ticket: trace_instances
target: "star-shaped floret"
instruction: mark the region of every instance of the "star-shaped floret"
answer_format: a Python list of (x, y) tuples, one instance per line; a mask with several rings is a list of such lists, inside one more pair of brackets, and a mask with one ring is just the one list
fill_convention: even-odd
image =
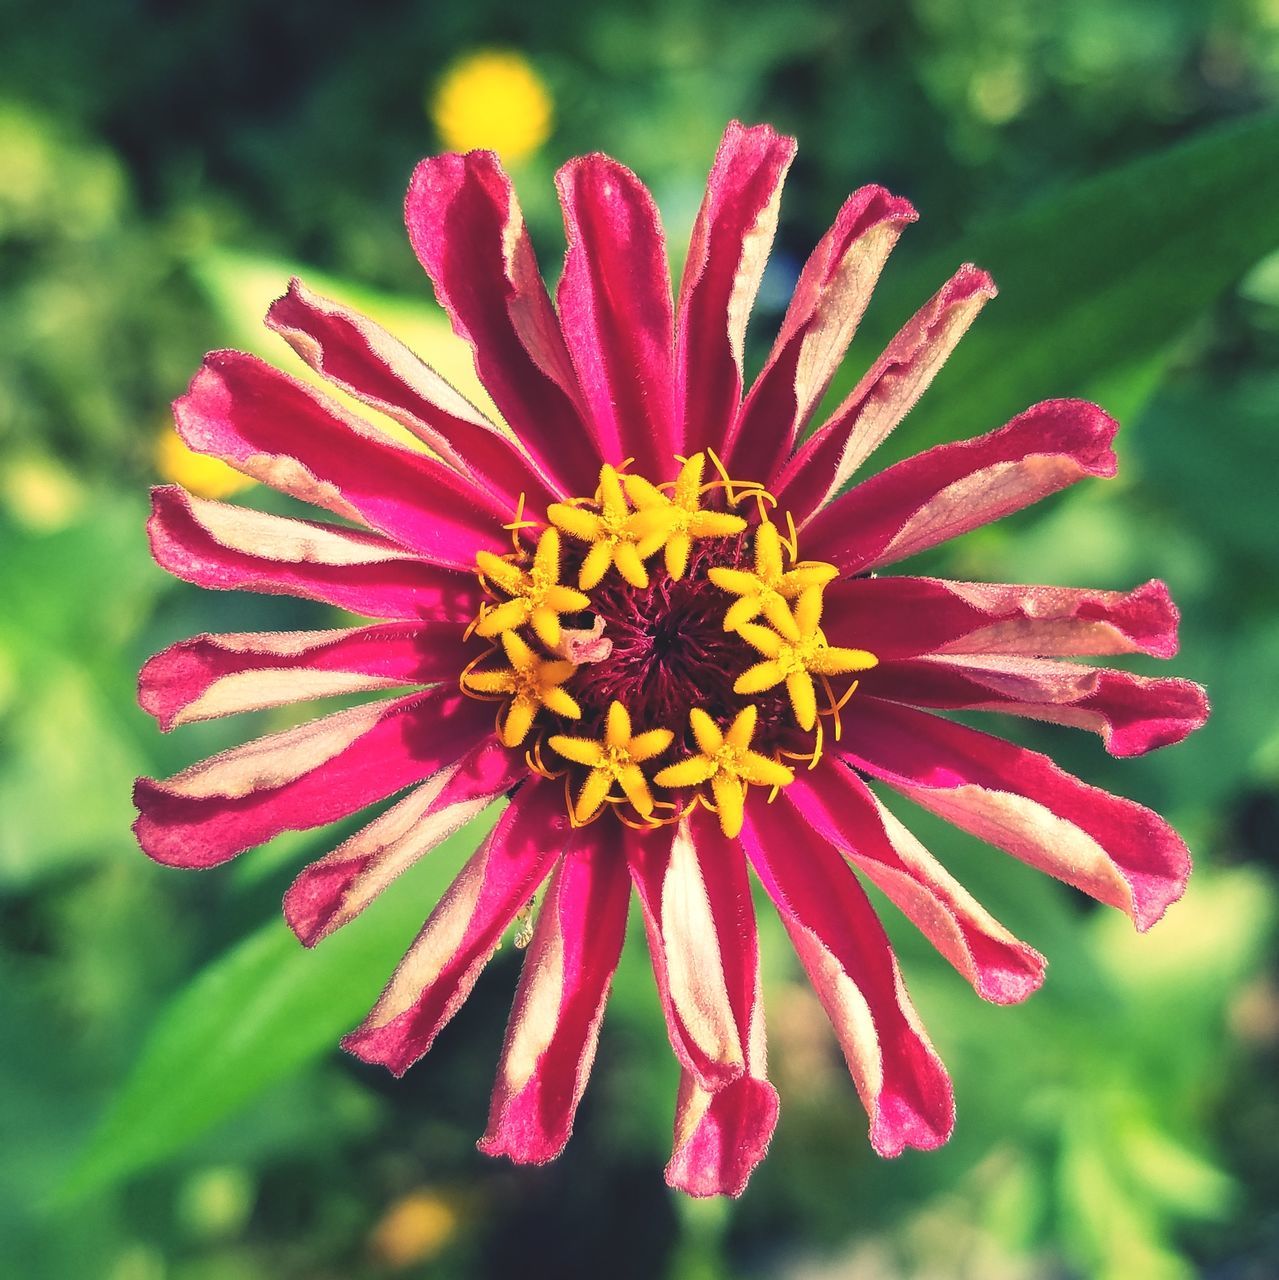
[(776, 525), (764, 520), (756, 530), (754, 542), (755, 572), (723, 567), (712, 568), (709, 573), (710, 580), (724, 591), (740, 597), (727, 611), (723, 625), (726, 631), (737, 630), (763, 612), (766, 618), (776, 626), (783, 626), (776, 619), (791, 616), (787, 601), (797, 598), (806, 589), (824, 586), (839, 575), (836, 566), (818, 561), (800, 561), (788, 571), (784, 570), (781, 537)]
[(540, 536), (531, 567), (527, 569), (486, 551), (477, 552), (477, 566), (486, 579), (506, 592), (511, 598), (484, 612), (475, 629), (480, 636), (491, 638), (528, 623), (541, 641), (551, 650), (559, 645), (561, 634), (560, 614), (583, 611), (590, 606), (589, 598), (582, 592), (560, 584), (560, 537), (557, 529), (549, 528)]
[(658, 785), (673, 788), (691, 787), (709, 781), (723, 834), (732, 839), (741, 833), (747, 785), (784, 786), (793, 781), (794, 773), (789, 767), (749, 749), (757, 724), (758, 710), (751, 704), (738, 713), (726, 731), (722, 731), (704, 710), (697, 708), (690, 710), (690, 726), (700, 753), (660, 770), (653, 779)]
[(615, 699), (610, 705), (606, 719), (605, 734), (602, 741), (559, 735), (549, 737), (549, 746), (565, 759), (588, 766), (590, 771), (577, 799), (574, 814), (575, 821), (580, 824), (593, 818), (608, 798), (616, 782), (641, 818), (648, 818), (653, 811), (654, 801), (647, 781), (640, 765), (665, 751), (673, 740), (673, 731), (663, 728), (653, 729), (633, 735), (630, 716), (624, 705)]
[(670, 496), (641, 476), (629, 474), (622, 477), (626, 492), (641, 518), (638, 525), (646, 533), (645, 519), (666, 530), (665, 563), (670, 578), (681, 579), (686, 571), (692, 543), (695, 539), (730, 536), (744, 531), (747, 523), (742, 517), (729, 513), (701, 510), (701, 484), (705, 461), (704, 453), (698, 453), (685, 460)]
[(610, 566), (614, 566), (628, 583), (640, 589), (648, 586), (649, 578), (643, 562), (657, 552), (666, 542), (669, 519), (656, 517), (650, 512), (631, 512), (619, 474), (611, 465), (605, 464), (601, 469), (597, 495), (598, 513), (566, 503), (553, 503), (547, 509), (547, 519), (570, 537), (591, 544), (579, 572), (579, 587), (586, 592), (598, 584)]
[(561, 687), (576, 671), (575, 664), (565, 659), (542, 659), (515, 630), (501, 633), (501, 643), (510, 664), (508, 668), (467, 672), (461, 680), (465, 689), (478, 694), (513, 695), (506, 708), (500, 731), (501, 740), (509, 749), (519, 746), (527, 736), (537, 713), (543, 707), (561, 717), (576, 720), (581, 718), (581, 710), (577, 702)]
[(816, 694), (812, 674), (836, 676), (877, 666), (878, 658), (868, 651), (830, 646), (819, 626), (822, 609), (822, 593), (819, 587), (810, 587), (800, 594), (793, 613), (788, 609), (774, 620), (776, 631), (751, 622), (738, 627), (739, 634), (764, 656), (764, 660), (751, 667), (736, 680), (733, 691), (742, 696), (762, 692), (784, 681), (798, 724), (805, 730), (812, 730), (816, 720)]

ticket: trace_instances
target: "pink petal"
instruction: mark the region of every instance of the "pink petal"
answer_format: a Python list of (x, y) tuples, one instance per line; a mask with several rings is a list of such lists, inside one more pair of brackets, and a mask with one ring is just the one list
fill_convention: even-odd
[(704, 1089), (714, 1092), (751, 1071), (752, 1023), (758, 1015), (758, 945), (745, 862), (737, 842), (724, 839), (714, 818), (699, 809), (674, 827), (647, 834), (626, 833), (627, 855), (644, 914), (652, 963), (673, 1049), (678, 1059)]
[(466, 569), (473, 566), (477, 548), (501, 553), (505, 548), (502, 526), (515, 513), (453, 470), (422, 453), (393, 444), (305, 386), (254, 357), (231, 351), (208, 354), (187, 393), (173, 405), (179, 432), (191, 449), (221, 458), (239, 470), (297, 498), (374, 528), (434, 563)]
[(599, 823), (580, 832), (575, 852), (564, 856), (552, 876), (526, 956), (507, 1032), (486, 1131), (478, 1146), (486, 1155), (506, 1155), (518, 1163), (545, 1163), (561, 1153), (572, 1132), (574, 1117), (593, 1063), (610, 984), (621, 953), (630, 895), (630, 880), (611, 833)]
[(590, 414), (588, 419), (600, 456), (614, 464), (633, 456), (637, 472), (660, 481), (674, 474), (677, 447), (673, 398), (673, 320), (669, 271), (660, 217), (649, 192), (629, 169), (599, 154), (573, 159), (558, 172), (557, 183), (564, 212), (568, 248), (558, 293), (561, 322)]
[(384, 1064), (398, 1077), (427, 1052), (439, 1031), (462, 1005), (516, 913), (537, 891), (555, 859), (576, 847), (577, 835), (570, 830), (561, 785), (532, 778), (517, 793), (493, 831), (434, 909), (365, 1022), (342, 1040), (343, 1047), (366, 1062)]
[(441, 770), (493, 729), (491, 708), (446, 687), (402, 698), (352, 708), (264, 737), (205, 760), (164, 781), (140, 778), (133, 796), (140, 815), (133, 829), (145, 854), (166, 865), (205, 867), (216, 865), (287, 830), (306, 830), (343, 818)]
[(851, 194), (803, 269), (773, 348), (725, 442), (725, 454), (735, 472), (766, 482), (772, 481), (823, 397), (852, 340), (885, 262), (905, 226), (919, 217), (910, 204), (877, 186), (866, 186)]
[(1167, 659), (1176, 653), (1178, 613), (1163, 583), (1154, 580), (1128, 593), (1059, 587), (973, 583), (909, 577), (879, 577), (841, 580), (827, 590), (822, 626), (834, 643), (867, 648), (885, 661), (933, 653), (962, 655), (1093, 656), (1143, 653)]
[(1046, 961), (1035, 950), (1019, 940), (989, 915), (901, 823), (882, 805), (853, 771), (835, 761), (824, 761), (817, 769), (800, 771), (782, 795), (823, 839), (833, 845), (885, 893), (986, 1000), (1003, 1004), (1023, 1001), (1042, 985)]
[(276, 300), (269, 309), (266, 324), (285, 338), (303, 360), (333, 384), (403, 425), (449, 464), (498, 497), (504, 506), (514, 510), (522, 491), (540, 508), (550, 496), (563, 496), (543, 482), (532, 462), (512, 441), (438, 373), (373, 321), (306, 288), (299, 280), (293, 279), (285, 296)]
[(592, 494), (598, 479), (599, 457), (586, 447), (579, 389), (557, 318), (548, 298), (512, 185), (493, 153), (476, 151), (465, 155), (447, 154), (424, 159), (414, 172), (406, 199), (406, 222), (413, 247), (458, 335), (473, 346), (477, 374), (511, 428), (545, 474), (556, 478), (561, 489), (573, 494)]
[(1152, 679), (1122, 671), (1034, 658), (994, 656), (934, 656), (880, 664), (863, 680), (864, 693), (913, 705), (958, 710), (993, 711), (1087, 729), (1100, 735), (1112, 756), (1133, 756), (1180, 741), (1206, 721), (1209, 709), (1204, 689), (1190, 681), (1170, 678)]
[(1190, 867), (1189, 854), (1180, 838), (1162, 818), (1136, 803), (1106, 793), (1061, 770), (1045, 756), (929, 714), (869, 697), (858, 697), (857, 713), (845, 720), (843, 758), (961, 828), (1130, 915), (1139, 930), (1148, 929), (1183, 892)]
[(815, 512), (835, 497), (867, 458), (895, 428), (924, 393), (980, 310), (997, 292), (989, 274), (966, 264), (906, 323), (863, 378), (822, 427), (812, 435), (786, 465), (781, 477), (771, 487), (781, 507), (789, 511), (801, 527)]
[(323, 858), (305, 867), (286, 893), (283, 904), (286, 921), (305, 946), (311, 947), (359, 914), (393, 880), (529, 774), (523, 757), (508, 751), (492, 736), (472, 748), (462, 759), (444, 769)]
[(474, 574), (432, 566), (378, 536), (322, 524), (300, 521), (195, 497), (172, 485), (152, 490), (153, 511), (147, 527), (153, 556), (159, 565), (182, 580), (213, 590), (244, 590), (316, 600), (372, 617), (468, 622), (479, 607), (479, 586)]
[(139, 702), (167, 732), (178, 725), (317, 698), (413, 684), (424, 685), (456, 680), (472, 655), (462, 644), (463, 627), (455, 623), (412, 624), (390, 623), (361, 628), (289, 633), (205, 634), (181, 641), (149, 659), (139, 677)]
[(758, 803), (749, 806), (741, 840), (760, 879), (776, 906), (798, 954), (831, 1020), (870, 1121), (870, 1142), (880, 1156), (896, 1156), (907, 1147), (931, 1150), (948, 1140), (954, 1121), (953, 1092), (946, 1071), (928, 1039), (911, 1004), (889, 942), (857, 878), (836, 851), (790, 811)]
[(682, 409), (682, 449), (690, 454), (709, 446), (720, 451), (738, 411), (741, 398), (746, 327), (776, 230), (782, 185), (797, 148), (794, 139), (780, 136), (767, 126), (744, 127), (734, 120), (726, 130), (709, 175), (707, 189), (692, 235), (680, 288), (676, 342), (677, 410)]
[(767, 1080), (747, 1074), (713, 1093), (703, 1089), (689, 1071), (682, 1072), (676, 1111), (674, 1151), (664, 1173), (669, 1186), (697, 1197), (721, 1195), (741, 1196), (756, 1165), (764, 1158), (776, 1126), (779, 1107), (777, 1092)]
[(837, 564), (844, 573), (852, 574), (894, 562), (1014, 512), (1087, 476), (1113, 476), (1117, 462), (1110, 446), (1117, 424), (1098, 407), (1081, 401), (1056, 400), (1033, 406), (1002, 428), (976, 439), (938, 446), (887, 469), (829, 504), (807, 524), (804, 541), (806, 555)]

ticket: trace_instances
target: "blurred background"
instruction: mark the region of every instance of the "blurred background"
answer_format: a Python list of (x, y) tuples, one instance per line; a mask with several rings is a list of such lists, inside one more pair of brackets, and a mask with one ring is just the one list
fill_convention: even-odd
[[(858, 0), (656, 0), (557, 8), (503, 0), (369, 5), (0, 0), (0, 1255), (6, 1275), (37, 1280), (278, 1280), (362, 1277), (982, 1277), (1270, 1277), (1279, 1273), (1279, 989), (1274, 945), (1279, 785), (1276, 475), (1279, 462), (1279, 165), (1279, 4), (1274, 0)], [(291, 274), (369, 311), (463, 384), (471, 375), (406, 244), (399, 206), (414, 161), (439, 148), (496, 147), (512, 168), (543, 265), (552, 277), (563, 246), (551, 175), (567, 156), (599, 148), (624, 160), (653, 186), (678, 260), (721, 129), (730, 117), (768, 121), (801, 140), (751, 341), (757, 366), (803, 259), (851, 188), (876, 180), (913, 200), (923, 218), (899, 245), (852, 355), (844, 389), (896, 326), (966, 257), (993, 270), (1003, 292), (891, 445), (899, 452), (992, 428), (1036, 397), (1090, 394), (1120, 416), (1122, 472), (944, 549), (924, 567), (954, 576), (1121, 587), (1163, 576), (1184, 610), (1179, 673), (1207, 683), (1217, 711), (1187, 744), (1122, 764), (1067, 729), (1006, 728), (1088, 778), (1168, 813), (1199, 859), (1189, 894), (1151, 935), (916, 813), (909, 822), (996, 915), (1051, 958), (1047, 987), (1021, 1008), (987, 1007), (885, 907), (909, 984), (957, 1085), (959, 1128), (946, 1150), (880, 1161), (822, 1015), (770, 913), (762, 911), (771, 1061), (784, 1104), (774, 1149), (740, 1202), (688, 1202), (663, 1187), (676, 1078), (638, 931), (630, 938), (575, 1138), (557, 1164), (521, 1171), (475, 1153), (518, 961), (508, 942), (433, 1053), (398, 1083), (337, 1051), (478, 833), (436, 853), (351, 928), (306, 954), (279, 921), (278, 900), (294, 871), (345, 832), (288, 837), (203, 876), (153, 867), (131, 841), (129, 787), (299, 715), (288, 711), (160, 735), (132, 700), (144, 656), (189, 633), (334, 625), (331, 612), (283, 599), (204, 594), (165, 578), (145, 552), (146, 487), (162, 478), (267, 508), (277, 500), (179, 447), (167, 411), (207, 348), (237, 344), (298, 365), (258, 322)]]

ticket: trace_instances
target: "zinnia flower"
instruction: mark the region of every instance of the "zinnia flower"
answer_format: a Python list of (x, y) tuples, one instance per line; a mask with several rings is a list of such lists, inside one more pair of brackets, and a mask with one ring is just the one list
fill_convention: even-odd
[(668, 1182), (693, 1194), (739, 1193), (771, 1140), (779, 1101), (766, 1076), (759, 957), (748, 864), (772, 899), (837, 1033), (880, 1155), (941, 1145), (953, 1129), (953, 1094), (857, 873), (882, 889), (986, 1000), (1020, 1002), (1043, 982), (1044, 959), (989, 915), (876, 797), (870, 779), (1151, 927), (1184, 889), (1190, 858), (1160, 816), (1065, 773), (1046, 757), (933, 712), (993, 711), (1092, 730), (1121, 757), (1180, 740), (1208, 713), (1200, 688), (1065, 659), (1174, 652), (1177, 614), (1161, 583), (1120, 592), (948, 581), (882, 570), (1085, 478), (1114, 475), (1113, 420), (1075, 399), (1039, 403), (990, 434), (930, 449), (848, 488), (849, 481), (922, 393), (995, 288), (986, 273), (965, 265), (914, 315), (830, 418), (807, 432), (887, 257), (915, 210), (876, 185), (855, 191), (809, 259), (762, 372), (743, 398), (744, 339), (795, 144), (766, 127), (730, 125), (714, 163), (674, 305), (658, 211), (636, 175), (603, 154), (571, 160), (557, 176), (569, 243), (555, 308), (544, 287), (511, 185), (492, 153), (435, 156), (418, 166), (406, 198), (409, 237), (506, 425), (494, 424), (382, 329), (293, 281), (266, 321), (336, 387), (410, 429), (431, 452), (397, 446), (303, 383), (236, 351), (210, 354), (174, 410), (186, 444), (346, 522), (294, 520), (158, 488), (149, 532), (159, 564), (193, 584), (308, 597), (381, 621), (316, 633), (201, 635), (162, 652), (143, 669), (140, 701), (164, 727), (322, 696), (412, 688), (230, 749), (165, 781), (139, 781), (137, 837), (152, 859), (183, 867), (212, 867), (287, 830), (310, 829), (406, 794), (292, 883), (284, 914), (308, 947), (349, 921), (401, 871), (495, 800), (508, 799), (498, 823), (433, 912), (367, 1019), (343, 1041), (352, 1054), (401, 1074), (429, 1049), (516, 917), (537, 905), (481, 1150), (539, 1163), (562, 1150), (587, 1081), (635, 887), (672, 1047), (682, 1069)]

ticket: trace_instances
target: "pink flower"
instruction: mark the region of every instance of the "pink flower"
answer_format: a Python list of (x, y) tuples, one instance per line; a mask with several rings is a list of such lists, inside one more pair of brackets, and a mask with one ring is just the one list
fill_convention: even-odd
[(433, 912), (368, 1018), (343, 1041), (352, 1054), (402, 1073), (430, 1048), (519, 912), (539, 901), (481, 1150), (542, 1163), (564, 1148), (585, 1086), (635, 887), (673, 1049), (683, 1069), (668, 1182), (693, 1194), (740, 1193), (771, 1140), (779, 1101), (766, 1075), (757, 939), (747, 864), (766, 888), (833, 1023), (882, 1156), (945, 1143), (954, 1122), (951, 1083), (911, 1004), (895, 959), (855, 871), (880, 887), (988, 1001), (1016, 1003), (1042, 984), (1044, 959), (992, 918), (874, 795), (869, 778), (1151, 927), (1182, 893), (1191, 863), (1182, 841), (1158, 815), (1065, 773), (1044, 756), (933, 714), (933, 709), (995, 711), (1094, 730), (1116, 756), (1177, 742), (1207, 717), (1202, 689), (1066, 659), (1176, 650), (1176, 610), (1159, 582), (1125, 592), (943, 581), (879, 571), (1085, 478), (1114, 475), (1113, 420), (1084, 401), (1045, 401), (983, 437), (938, 447), (846, 486), (922, 393), (995, 288), (985, 272), (964, 265), (910, 321), (830, 418), (806, 434), (912, 206), (875, 186), (853, 193), (807, 263), (764, 369), (743, 398), (743, 346), (795, 143), (765, 127), (729, 126), (715, 161), (674, 306), (662, 229), (651, 197), (632, 172), (602, 154), (571, 160), (558, 175), (569, 244), (555, 307), (545, 291), (511, 186), (492, 153), (435, 156), (417, 167), (406, 199), (409, 237), (511, 435), (493, 424), (384, 330), (294, 281), (266, 319), (330, 383), (411, 430), (433, 453), (398, 446), (307, 386), (243, 353), (210, 354), (174, 410), (186, 444), (345, 521), (291, 520), (158, 488), (149, 532), (158, 563), (190, 583), (313, 598), (381, 621), (320, 633), (199, 635), (148, 661), (139, 698), (163, 727), (323, 696), (412, 688), (263, 738), (162, 780), (139, 780), (137, 836), (146, 854), (167, 865), (209, 868), (286, 830), (312, 829), (404, 792), (370, 824), (298, 876), (284, 900), (286, 919), (308, 947), (350, 920), (400, 872), (497, 798), (510, 798), (496, 827)]

